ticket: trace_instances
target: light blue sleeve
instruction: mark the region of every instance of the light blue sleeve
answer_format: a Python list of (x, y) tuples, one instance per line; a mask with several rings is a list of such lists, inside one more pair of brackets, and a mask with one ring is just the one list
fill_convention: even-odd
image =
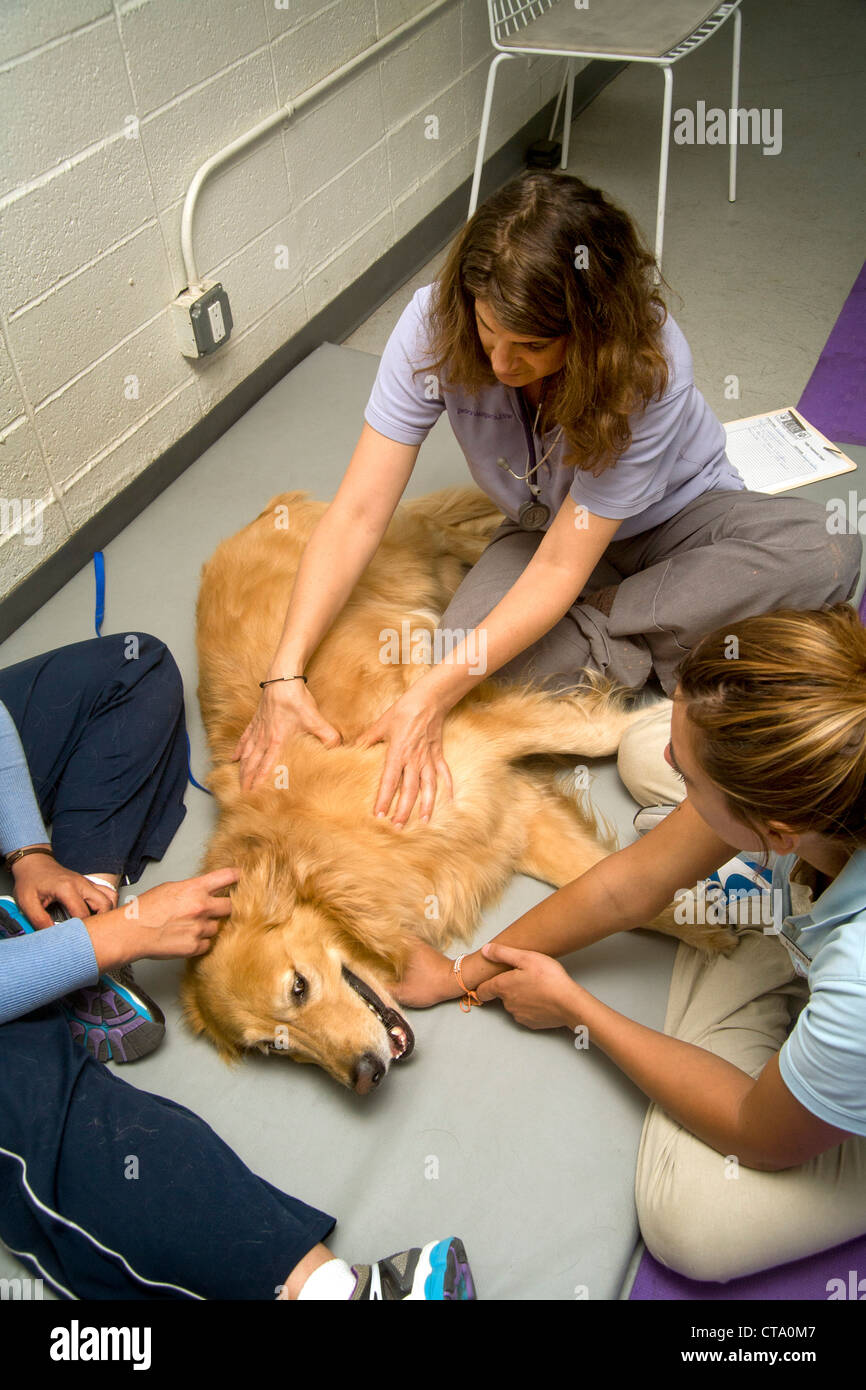
[(840, 979), (821, 978), (813, 984), (812, 991), (779, 1055), (779, 1068), (783, 1081), (797, 1100), (820, 1119), (850, 1133), (866, 1136), (866, 979), (848, 977)]
[(99, 977), (98, 966), (89, 933), (81, 919), (73, 918), (32, 933), (0, 941), (0, 1024), (16, 1019), (83, 986), (96, 984)]
[(23, 846), (50, 842), (33, 789), (26, 758), (17, 729), (6, 706), (0, 701), (0, 854), (5, 855)]
[(446, 406), (432, 373), (421, 372), (413, 377), (413, 369), (424, 363), (426, 350), (425, 312), (433, 286), (418, 289), (402, 314), (390, 336), (381, 358), (375, 382), (364, 413), (365, 420), (380, 433), (400, 443), (421, 444)]

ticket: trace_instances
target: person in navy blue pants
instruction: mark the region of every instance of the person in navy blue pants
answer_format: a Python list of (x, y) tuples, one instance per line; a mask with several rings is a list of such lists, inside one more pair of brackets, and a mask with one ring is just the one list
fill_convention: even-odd
[[(287, 1194), (254, 1174), (199, 1116), (172, 1100), (130, 1086), (76, 1040), (59, 996), (76, 970), (96, 985), (104, 933), (123, 930), (123, 909), (61, 922), (35, 934), (20, 905), (8, 899), (0, 908), (0, 1240), (62, 1297), (85, 1299), (439, 1298), (475, 1297), (462, 1243), (451, 1238), (370, 1265), (348, 1266), (321, 1243), (336, 1225), (335, 1218)], [(174, 658), (160, 640), (141, 632), (77, 643), (0, 671), (4, 748), (20, 738), (17, 768), (0, 767), (0, 790), (14, 806), (0, 805), (0, 850), (14, 861), (23, 835), (38, 876), (72, 871), (82, 892), (90, 869), (137, 881), (147, 860), (161, 859), (184, 816), (187, 752), (182, 683)], [(185, 883), (164, 885), (139, 895), (140, 917), (160, 949), (138, 954), (185, 955), (205, 949), (217, 925), (206, 918), (228, 915), (231, 902), (198, 891), (198, 925), (186, 921), (194, 887), (205, 883), (210, 894), (236, 880), (238, 871), (222, 870)], [(153, 918), (152, 902), (177, 902), (181, 926)], [(47, 850), (28, 843), (51, 822)], [(22, 751), (31, 783), (22, 789)]]
[(161, 860), (185, 815), (183, 799), (187, 778), (187, 752), (182, 679), (175, 661), (165, 644), (147, 633), (127, 633), (86, 640), (22, 661), (0, 672), (0, 698), (13, 718), (26, 754), (30, 776), (44, 819), (52, 823), (52, 847), (57, 861), (82, 874), (98, 869), (126, 875), (128, 884), (138, 882), (147, 860)]
[[(179, 1104), (127, 1085), (74, 1040), (59, 1004), (48, 1004), (0, 1028), (0, 1235), (9, 1248), (40, 1272), (58, 1292), (82, 1298), (273, 1298), (286, 1275), (336, 1222), (257, 1178), (199, 1117)], [(184, 816), (187, 755), (182, 679), (166, 644), (143, 632), (85, 640), (0, 670), (0, 695), (18, 730), (42, 816), (50, 826), (54, 860), (81, 875), (97, 867), (137, 883), (147, 860), (161, 860)], [(0, 907), (0, 930), (11, 936), (21, 930), (14, 917)]]
[(200, 1117), (176, 1102), (129, 1085), (75, 1042), (58, 1007), (51, 1004), (0, 1027), (0, 1240), (61, 1295), (83, 1299), (273, 1299), (289, 1274), (335, 1227), (334, 1218), (286, 1194), (254, 1174)]

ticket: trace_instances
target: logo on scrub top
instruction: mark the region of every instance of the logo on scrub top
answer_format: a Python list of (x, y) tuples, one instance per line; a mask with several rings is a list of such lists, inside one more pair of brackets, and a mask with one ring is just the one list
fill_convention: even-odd
[(458, 407), (457, 414), (465, 414), (486, 419), (494, 420), (513, 419), (514, 417), (513, 412), (500, 412), (494, 413), (478, 410), (471, 409), (467, 407)]

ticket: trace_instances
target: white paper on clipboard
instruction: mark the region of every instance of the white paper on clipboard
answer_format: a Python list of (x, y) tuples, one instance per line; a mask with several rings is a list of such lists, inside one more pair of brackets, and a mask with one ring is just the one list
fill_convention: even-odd
[(768, 493), (780, 492), (853, 470), (857, 465), (790, 406), (777, 411), (727, 423), (725, 429), (727, 434), (726, 453), (729, 460), (741, 475), (748, 489)]

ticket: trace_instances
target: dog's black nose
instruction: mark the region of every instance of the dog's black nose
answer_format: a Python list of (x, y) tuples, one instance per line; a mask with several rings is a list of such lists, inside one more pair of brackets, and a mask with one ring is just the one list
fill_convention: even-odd
[(366, 1094), (378, 1085), (385, 1073), (385, 1067), (374, 1054), (368, 1052), (363, 1054), (356, 1064), (353, 1075), (353, 1085), (356, 1092), (360, 1094)]

